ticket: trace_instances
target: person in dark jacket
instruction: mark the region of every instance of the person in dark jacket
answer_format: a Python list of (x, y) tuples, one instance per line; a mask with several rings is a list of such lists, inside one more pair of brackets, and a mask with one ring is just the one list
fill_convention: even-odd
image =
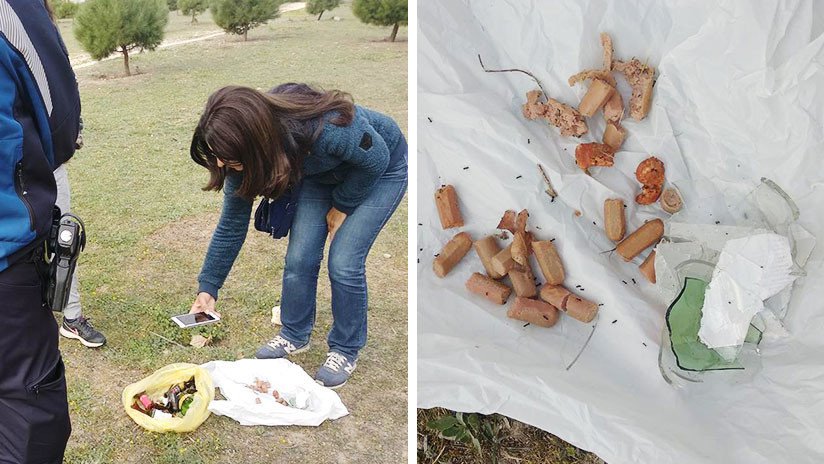
[(80, 100), (76, 80), (70, 65), (65, 47), (41, 0), (0, 0), (0, 302), (0, 453), (0, 463), (61, 463), (71, 427), (69, 418), (64, 368), (58, 347), (58, 328), (49, 306), (45, 301), (44, 246), (52, 224), (56, 194), (53, 170), (73, 156), (79, 129)]
[[(103, 346), (106, 342), (105, 336), (91, 324), (90, 320), (83, 313), (80, 298), (79, 287), (78, 270), (76, 267), (70, 286), (69, 298), (63, 310), (63, 319), (58, 333), (68, 339), (77, 340), (86, 347), (95, 348)], [(56, 205), (63, 214), (71, 212), (71, 190), (69, 182), (68, 172), (66, 164), (60, 164), (54, 172), (55, 180), (57, 187), (57, 194)], [(79, 132), (75, 147), (79, 151), (83, 146), (83, 139), (82, 135), (83, 123), (81, 117)], [(43, 0), (46, 8), (52, 21), (55, 22), (55, 16), (48, 0)]]
[(317, 280), (327, 236), (330, 241), (328, 265), (331, 284), (333, 325), (327, 340), (329, 348), (326, 361), (315, 374), (316, 382), (331, 388), (341, 387), (355, 370), (359, 351), (366, 345), (368, 297), (364, 262), (372, 244), (403, 198), (407, 185), (407, 143), (397, 123), (387, 116), (354, 104), (349, 95), (338, 91), (324, 92), (305, 85), (292, 83), (279, 86), (266, 93), (249, 88), (233, 86), (220, 89), (210, 97), (193, 137), (191, 155), (196, 162), (209, 169), (212, 178), (205, 189), (224, 190), (223, 211), (211, 241), (199, 279), (199, 292), (190, 312), (214, 312), (218, 293), (245, 239), (254, 197), (276, 198), (293, 188), (297, 195), (297, 207), (291, 227), (282, 286), (281, 311), (282, 331), (256, 352), (256, 358), (280, 358), (306, 350), (315, 321)]

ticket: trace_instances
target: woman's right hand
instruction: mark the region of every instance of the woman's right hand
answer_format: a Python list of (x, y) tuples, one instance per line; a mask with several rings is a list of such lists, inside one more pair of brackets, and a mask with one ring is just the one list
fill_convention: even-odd
[(222, 316), (215, 310), (215, 298), (207, 292), (200, 292), (197, 296), (190, 310), (190, 314), (199, 313), (207, 313), (219, 318)]

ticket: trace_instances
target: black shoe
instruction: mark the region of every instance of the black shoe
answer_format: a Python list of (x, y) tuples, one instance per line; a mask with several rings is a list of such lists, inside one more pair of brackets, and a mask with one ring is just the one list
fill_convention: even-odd
[(100, 347), (105, 344), (106, 340), (105, 336), (94, 328), (88, 319), (82, 316), (70, 322), (64, 317), (59, 331), (62, 336), (71, 339), (78, 339), (84, 346), (92, 348)]

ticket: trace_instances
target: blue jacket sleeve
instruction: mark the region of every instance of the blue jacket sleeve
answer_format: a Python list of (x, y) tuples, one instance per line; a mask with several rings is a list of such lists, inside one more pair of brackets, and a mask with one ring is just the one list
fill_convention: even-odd
[(390, 153), (387, 144), (365, 117), (356, 115), (354, 121), (348, 126), (337, 126), (330, 123), (326, 124), (320, 139), (320, 146), (331, 154), (354, 167), (346, 179), (334, 189), (332, 194), (333, 206), (337, 209), (349, 215), (361, 204), (370, 193), (379, 179), (387, 169), (390, 159)]
[(222, 212), (208, 249), (201, 272), (198, 278), (199, 284), (199, 292), (205, 292), (217, 299), (219, 290), (222, 286), (232, 267), (246, 238), (252, 209), (252, 202), (235, 195), (242, 180), (242, 174), (227, 175), (224, 185), (224, 199)]

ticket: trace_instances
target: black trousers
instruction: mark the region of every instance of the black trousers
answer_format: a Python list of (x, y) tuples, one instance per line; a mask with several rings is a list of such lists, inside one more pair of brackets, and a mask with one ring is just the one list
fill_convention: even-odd
[(43, 278), (33, 259), (25, 259), (0, 272), (0, 464), (15, 463), (61, 463), (71, 430), (68, 408), (65, 371), (58, 347), (58, 328), (52, 312), (43, 305)]

